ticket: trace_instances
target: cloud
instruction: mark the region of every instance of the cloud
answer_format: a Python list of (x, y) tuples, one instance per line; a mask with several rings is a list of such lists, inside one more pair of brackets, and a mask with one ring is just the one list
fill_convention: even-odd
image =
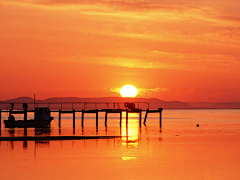
[(112, 57), (105, 54), (101, 55), (103, 57), (97, 57), (92, 61), (88, 63), (96, 63), (105, 65), (110, 66), (116, 66), (125, 68), (144, 69), (151, 69), (155, 70), (159, 69), (170, 70), (195, 71), (213, 71), (220, 72), (227, 67), (238, 67), (239, 63), (238, 59), (234, 55), (228, 54), (214, 54), (208, 53), (210, 54), (196, 53), (182, 53), (166, 52), (154, 50), (149, 52), (143, 52), (138, 54), (139, 57), (147, 57), (145, 58), (140, 58), (132, 57), (126, 54), (126, 57)]
[[(188, 7), (193, 7), (191, 6), (186, 4), (182, 5), (175, 3), (173, 4), (160, 2), (162, 3), (155, 3), (150, 1), (144, 0), (32, 0), (34, 1), (28, 0), (21, 0), (19, 1), (21, 2), (39, 4), (51, 6), (58, 5), (103, 5), (108, 6), (114, 9), (123, 10), (136, 10), (134, 11), (142, 10), (147, 11), (145, 10), (150, 10), (169, 9), (180, 9), (184, 10)], [(12, 0), (18, 2), (19, 2), (18, 0)]]
[[(138, 0), (139, 1), (127, 0), (69, 0), (41, 0), (1, 1), (0, 2), (7, 2), (24, 3), (38, 5), (42, 7), (53, 7), (60, 8), (64, 7), (75, 8), (74, 11), (67, 9), (60, 11), (46, 11), (42, 9), (42, 15), (33, 9), (33, 15), (27, 15), (24, 13), (18, 15), (22, 21), (11, 21), (12, 27), (3, 32), (19, 32), (17, 37), (21, 37), (21, 32), (33, 32), (25, 34), (24, 42), (31, 41), (40, 35), (45, 38), (52, 50), (54, 48), (58, 51), (59, 56), (67, 61), (71, 61), (102, 64), (109, 66), (117, 66), (127, 68), (149, 69), (188, 70), (199, 70), (201, 65), (205, 65), (209, 69), (214, 65), (227, 65), (231, 62), (236, 62), (239, 55), (240, 37), (240, 32), (237, 28), (231, 27), (224, 28), (215, 25), (215, 23), (230, 19), (238, 19), (238, 16), (219, 16), (221, 13), (205, 7), (192, 4), (173, 2), (165, 2)], [(3, 37), (16, 37), (11, 34)], [(223, 46), (224, 52), (217, 48)], [(222, 17), (218, 21), (213, 17)], [(39, 38), (35, 43), (42, 40), (44, 38)], [(8, 22), (10, 18), (6, 18), (5, 22)], [(66, 54), (60, 54), (65, 50)], [(25, 12), (21, 7), (21, 12)], [(218, 49), (213, 52), (213, 48)], [(9, 26), (2, 25), (4, 28)], [(231, 47), (235, 45), (235, 49)], [(208, 63), (212, 63), (210, 67)]]
[(163, 58), (171, 60), (180, 60), (189, 61), (196, 60), (204, 62), (212, 62), (222, 64), (224, 63), (229, 64), (230, 60), (232, 62), (236, 62), (237, 60), (233, 55), (219, 54), (208, 54), (184, 53), (177, 53), (163, 52), (155, 50), (153, 51), (151, 51), (149, 52), (156, 55), (160, 57), (158, 58)]
[(77, 5), (82, 6), (86, 6), (88, 7), (93, 6), (101, 8), (101, 6), (103, 6), (107, 7), (112, 10), (124, 11), (141, 12), (148, 12), (152, 11), (157, 12), (166, 10), (167, 11), (177, 11), (186, 15), (186, 11), (199, 12), (202, 8), (198, 5), (194, 5), (193, 3), (189, 4), (189, 3), (170, 2), (166, 1), (156, 2), (149, 0), (9, 0), (11, 1), (4, 0), (0, 0), (0, 2), (15, 3), (22, 4), (20, 3), (27, 4), (34, 4), (53, 7), (53, 6), (57, 7), (66, 6), (77, 7)]
[(211, 41), (221, 43), (229, 44), (233, 45), (238, 46), (240, 45), (240, 32), (239, 28), (226, 28), (228, 29), (223, 28), (223, 29), (213, 32), (207, 32), (203, 34), (203, 38), (209, 41)]
[[(168, 92), (171, 90), (168, 88), (164, 88), (166, 87), (161, 88), (158, 87), (154, 88), (137, 88), (138, 90), (138, 96), (150, 97), (150, 96), (152, 97), (156, 95), (157, 93), (162, 92)], [(120, 89), (122, 88), (114, 88), (109, 90), (112, 92), (119, 93), (120, 93)]]
[[(230, 12), (225, 12), (215, 4), (211, 6), (207, 4), (197, 2), (199, 1), (189, 3), (188, 1), (165, 1), (143, 0), (14, 0), (8, 1), (4, 0), (0, 0), (0, 2), (5, 3), (26, 4), (39, 5), (46, 8), (73, 9), (78, 10), (82, 13), (97, 15), (117, 16), (121, 17), (125, 16), (121, 12), (130, 13), (126, 17), (130, 18), (139, 17), (137, 16), (148, 18), (148, 20), (152, 20), (160, 22), (168, 20), (181, 20), (179, 21), (187, 20), (192, 21), (201, 20), (205, 22), (209, 22), (222, 25), (230, 24), (236, 26), (238, 26), (240, 18), (239, 14), (234, 13)], [(231, 24), (230, 21), (235, 21), (235, 23)]]
[(144, 96), (151, 96), (159, 92), (167, 92), (171, 90), (168, 88), (162, 87), (164, 88), (155, 87), (157, 88), (148, 88), (150, 89), (145, 88), (141, 88), (137, 89), (139, 90), (139, 95)]
[(120, 93), (121, 88), (113, 88), (109, 90), (112, 92), (119, 93)]
[(97, 61), (101, 64), (103, 64), (113, 66), (118, 66), (127, 68), (131, 68), (148, 69), (177, 69), (180, 68), (175, 65), (171, 65), (167, 63), (159, 61), (153, 61), (149, 59), (148, 60), (136, 58), (118, 57), (116, 58), (109, 57), (102, 59), (102, 61)]
[(240, 21), (240, 17), (235, 15), (225, 15), (221, 16), (215, 17), (221, 20), (228, 21), (234, 21), (239, 22)]
[(170, 89), (169, 88), (161, 87), (163, 88), (157, 87), (155, 88), (148, 88), (150, 89), (146, 88), (138, 88), (139, 93), (138, 94), (139, 96), (146, 97), (156, 97), (158, 93), (162, 92), (163, 93), (170, 92)]

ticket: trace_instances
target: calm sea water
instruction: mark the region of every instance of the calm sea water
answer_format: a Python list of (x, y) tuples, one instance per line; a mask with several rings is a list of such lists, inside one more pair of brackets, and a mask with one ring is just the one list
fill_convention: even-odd
[[(67, 179), (71, 180), (80, 179), (184, 179), (235, 180), (240, 179), (240, 110), (163, 110), (162, 128), (159, 127), (159, 114), (149, 114), (146, 126), (139, 126), (137, 114), (131, 114), (127, 129), (124, 118), (121, 129), (119, 126), (119, 117), (116, 115), (110, 115), (107, 129), (104, 125), (104, 114), (100, 114), (99, 126), (96, 130), (95, 123), (95, 115), (86, 115), (83, 129), (81, 126), (81, 113), (76, 114), (76, 127), (74, 132), (72, 125), (72, 115), (62, 115), (62, 127), (60, 131), (57, 125), (58, 121), (58, 113), (52, 115), (56, 118), (52, 123), (52, 127), (48, 130), (36, 130), (30, 127), (27, 131), (27, 136), (56, 135), (124, 135), (128, 134), (128, 137), (109, 139), (78, 140), (54, 141), (0, 142), (0, 180), (6, 180), (21, 179), (26, 180), (59, 179)], [(15, 130), (2, 128), (1, 132), (1, 136), (24, 136), (24, 130), (15, 128)], [(6, 119), (8, 114), (3, 114), (1, 118)], [(23, 119), (20, 115), (16, 119)], [(199, 123), (199, 127), (195, 126)]]

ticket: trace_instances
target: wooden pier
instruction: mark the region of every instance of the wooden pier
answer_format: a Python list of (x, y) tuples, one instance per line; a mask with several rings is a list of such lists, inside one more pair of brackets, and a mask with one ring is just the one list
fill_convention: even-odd
[[(119, 124), (121, 127), (122, 121), (122, 113), (125, 112), (126, 114), (126, 123), (128, 123), (128, 114), (131, 113), (138, 113), (139, 115), (139, 125), (141, 128), (142, 120), (142, 112), (146, 112), (145, 115), (144, 119), (143, 124), (146, 125), (147, 117), (149, 113), (159, 113), (159, 124), (161, 128), (162, 126), (162, 108), (159, 108), (155, 110), (145, 109), (147, 110), (137, 109), (133, 110), (125, 109), (102, 109), (84, 110), (85, 109), (79, 110), (74, 110), (76, 109), (68, 110), (53, 110), (50, 112), (57, 112), (59, 113), (58, 124), (59, 128), (61, 128), (61, 115), (64, 114), (72, 114), (73, 116), (73, 128), (75, 128), (76, 116), (76, 112), (82, 112), (81, 123), (82, 128), (84, 125), (84, 114), (90, 114), (88, 113), (96, 114), (96, 127), (98, 127), (98, 117), (99, 112), (105, 112), (105, 127), (107, 127), (108, 115), (109, 114), (115, 113), (119, 114)], [(24, 115), (24, 119), (26, 122), (27, 118), (27, 113), (30, 112), (34, 112), (34, 110), (23, 110), (19, 111), (15, 110), (1, 110), (0, 108), (0, 129), (1, 127), (1, 114), (5, 112), (9, 113), (9, 116), (13, 114), (22, 114)]]
[(150, 113), (159, 113), (159, 124), (161, 128), (162, 126), (162, 108), (158, 108), (157, 110), (152, 110), (146, 109), (148, 110), (143, 110), (141, 109), (132, 111), (125, 109), (105, 109), (97, 110), (99, 109), (91, 110), (75, 110), (61, 111), (63, 110), (55, 111), (50, 111), (53, 112), (58, 112), (59, 114), (59, 119), (58, 124), (60, 129), (61, 125), (61, 114), (64, 113), (73, 114), (73, 128), (75, 128), (75, 113), (77, 112), (81, 112), (82, 114), (81, 125), (83, 128), (84, 124), (84, 114), (88, 113), (95, 114), (96, 114), (96, 127), (98, 127), (98, 113), (101, 112), (105, 112), (105, 127), (107, 127), (108, 114), (116, 113), (120, 115), (120, 119), (119, 123), (120, 127), (122, 123), (122, 113), (125, 112), (126, 112), (126, 123), (128, 123), (128, 114), (131, 113), (138, 113), (139, 115), (139, 126), (141, 126), (142, 118), (142, 112), (146, 112), (143, 124), (146, 125), (147, 115)]

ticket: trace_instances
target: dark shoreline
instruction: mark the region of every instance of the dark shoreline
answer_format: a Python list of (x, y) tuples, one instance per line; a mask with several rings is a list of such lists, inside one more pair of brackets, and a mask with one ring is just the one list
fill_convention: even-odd
[(23, 136), (19, 137), (0, 137), (0, 141), (36, 141), (43, 140), (41, 141), (48, 140), (77, 140), (94, 139), (107, 139), (120, 138), (123, 136)]

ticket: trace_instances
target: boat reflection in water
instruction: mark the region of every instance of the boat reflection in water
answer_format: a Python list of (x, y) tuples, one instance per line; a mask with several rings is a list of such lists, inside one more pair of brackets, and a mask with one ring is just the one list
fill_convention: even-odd
[[(29, 135), (26, 133), (28, 132), (27, 129), (28, 128), (20, 129), (15, 130), (15, 128), (9, 128), (7, 131), (9, 135), (9, 137), (13, 137), (18, 136), (22, 134), (25, 136)], [(51, 135), (51, 129), (49, 128), (34, 128), (34, 132), (35, 136), (47, 136)], [(49, 140), (38, 140), (34, 141), (35, 143), (35, 148), (40, 144), (45, 144), (49, 146)], [(21, 142), (23, 142), (23, 149), (27, 149), (28, 147), (28, 142), (29, 141), (25, 140)], [(11, 149), (14, 150), (14, 142), (16, 141), (9, 141), (10, 143)], [(31, 130), (30, 131), (31, 133)]]

